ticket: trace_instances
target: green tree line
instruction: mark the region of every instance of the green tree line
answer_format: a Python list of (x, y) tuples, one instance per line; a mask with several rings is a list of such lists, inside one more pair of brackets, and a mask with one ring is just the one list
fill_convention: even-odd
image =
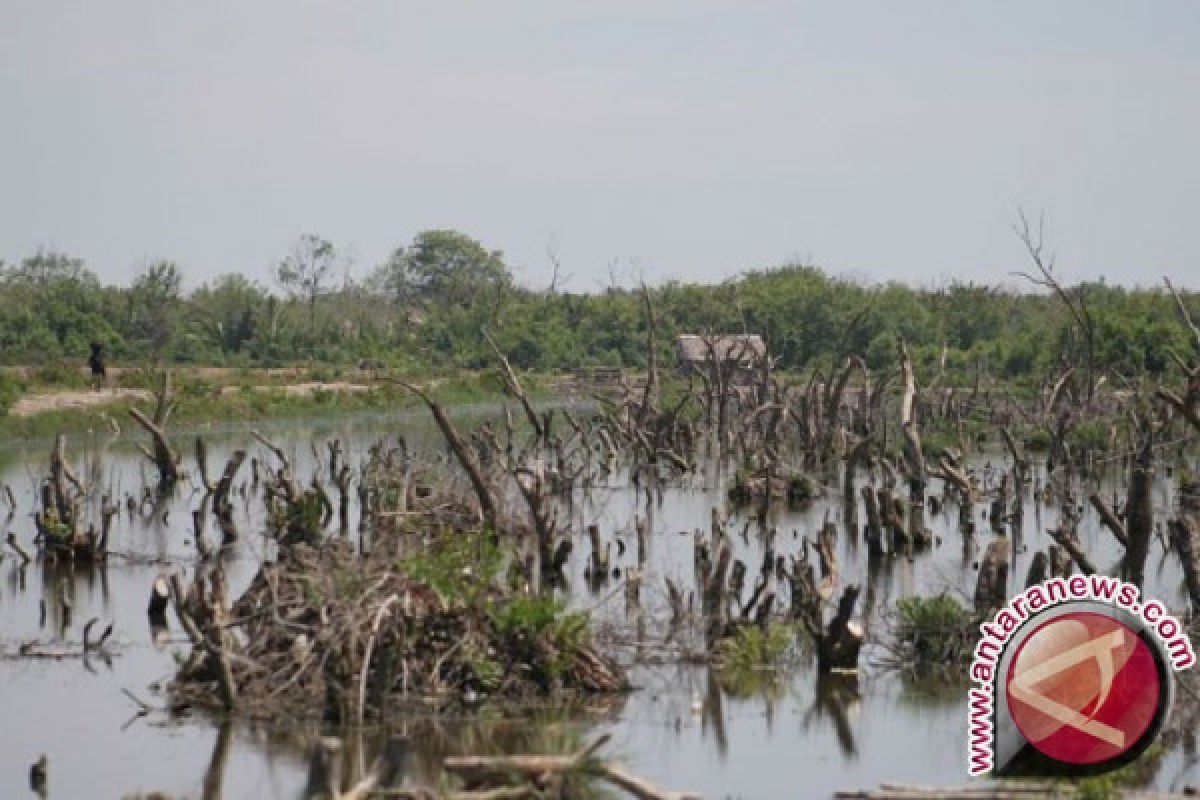
[[(81, 258), (43, 250), (11, 264), (0, 263), (0, 361), (7, 364), (82, 364), (93, 342), (102, 345), (110, 362), (274, 366), (297, 363), (356, 364), (364, 361), (398, 368), (483, 367), (491, 358), (480, 331), (488, 329), (518, 368), (549, 371), (590, 365), (641, 367), (645, 362), (646, 318), (642, 288), (614, 288), (591, 294), (519, 286), (500, 253), (457, 231), (422, 231), (362, 279), (352, 277), (335, 245), (318, 236), (302, 236), (279, 262), (270, 287), (237, 274), (221, 275), (186, 293), (179, 266), (167, 261), (150, 264), (127, 286), (104, 284)], [(1033, 380), (1083, 357), (1078, 333), (1060, 302), (1048, 292), (955, 282), (936, 288), (916, 288), (897, 283), (869, 285), (832, 276), (814, 265), (787, 265), (748, 272), (717, 285), (673, 281), (647, 289), (658, 319), (658, 338), (665, 358), (677, 333), (760, 333), (786, 370), (824, 368), (850, 354), (862, 355), (873, 369), (893, 364), (896, 335), (903, 335), (927, 369), (945, 369), (946, 381), (969, 382), (978, 371), (1012, 381)], [(1130, 289), (1090, 281), (1067, 289), (1084, 300), (1095, 322), (1095, 367), (1115, 376), (1159, 375), (1172, 366), (1172, 353), (1187, 353), (1188, 338), (1176, 316), (1171, 296), (1162, 289)], [(1194, 316), (1200, 318), (1196, 294), (1185, 294)]]

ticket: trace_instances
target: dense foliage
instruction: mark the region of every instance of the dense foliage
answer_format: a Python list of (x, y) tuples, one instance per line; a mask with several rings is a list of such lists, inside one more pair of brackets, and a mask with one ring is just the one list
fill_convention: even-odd
[[(589, 365), (641, 366), (645, 357), (645, 309), (641, 289), (614, 288), (592, 295), (518, 287), (499, 253), (456, 231), (421, 232), (362, 281), (351, 278), (333, 244), (316, 236), (304, 236), (277, 265), (277, 291), (235, 274), (223, 275), (186, 294), (175, 263), (151, 263), (129, 286), (104, 285), (77, 257), (44, 251), (0, 268), (0, 361), (7, 364), (82, 365), (92, 342), (102, 343), (112, 363), (168, 362), (267, 366), (301, 362), (352, 364), (365, 360), (399, 367), (438, 366), (479, 367), (490, 361), (480, 330), (489, 329), (518, 368), (556, 371)], [(861, 354), (873, 368), (892, 364), (896, 334), (906, 337), (926, 368), (937, 371), (944, 358), (946, 381), (969, 382), (979, 370), (1009, 380), (1034, 380), (1081, 356), (1081, 344), (1061, 304), (1051, 294), (952, 282), (942, 287), (917, 289), (899, 284), (866, 285), (834, 277), (815, 267), (792, 265), (750, 272), (716, 286), (674, 282), (649, 289), (658, 317), (660, 346), (668, 359), (672, 337), (679, 332), (755, 332), (763, 334), (785, 369), (825, 367), (846, 354)], [(1157, 375), (1170, 367), (1172, 352), (1187, 352), (1187, 339), (1166, 292), (1089, 283), (1069, 289), (1083, 297), (1096, 323), (1096, 368), (1118, 377)], [(1200, 318), (1198, 297), (1186, 296)]]

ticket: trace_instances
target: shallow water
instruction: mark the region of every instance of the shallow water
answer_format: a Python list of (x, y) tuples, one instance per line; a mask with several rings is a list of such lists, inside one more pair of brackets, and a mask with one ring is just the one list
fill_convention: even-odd
[[(827, 797), (837, 788), (870, 788), (883, 781), (940, 784), (965, 783), (963, 691), (922, 692), (893, 672), (873, 665), (878, 649), (868, 646), (858, 686), (820, 681), (806, 659), (768, 690), (737, 698), (721, 691), (707, 667), (666, 662), (663, 647), (664, 576), (692, 589), (693, 530), (708, 531), (711, 509), (722, 502), (724, 489), (718, 479), (695, 478), (651, 501), (616, 475), (611, 485), (574, 493), (573, 529), (597, 522), (607, 542), (619, 536), (630, 546), (614, 561), (624, 572), (636, 565), (634, 518), (649, 518), (652, 531), (642, 592), (643, 624), (638, 627), (627, 613), (622, 578), (591, 587), (582, 575), (589, 544), (579, 533), (569, 579), (571, 604), (591, 610), (601, 633), (623, 640), (636, 691), (611, 703), (537, 715), (536, 720), (504, 720), (490, 708), (460, 718), (395, 720), (409, 744), (408, 776), (432, 783), (441, 755), (480, 746), (513, 751), (570, 746), (601, 732), (613, 734), (608, 751), (654, 783), (711, 797)], [(10, 654), (29, 639), (68, 654), (60, 659), (7, 658), (0, 662), (0, 798), (30, 796), (26, 770), (43, 752), (49, 757), (49, 797), (118, 797), (127, 792), (158, 791), (189, 797), (303, 798), (312, 730), (294, 730), (254, 721), (220, 727), (201, 715), (144, 714), (123, 689), (156, 708), (165, 704), (164, 686), (187, 643), (176, 628), (157, 640), (147, 623), (144, 604), (156, 575), (194, 562), (190, 512), (201, 496), (186, 486), (154, 515), (121, 513), (109, 547), (119, 554), (102, 567), (75, 570), (30, 564), (22, 570), (11, 550), (0, 564), (0, 651)], [(926, 519), (941, 544), (911, 558), (893, 558), (872, 575), (860, 606), (873, 633), (884, 631), (883, 611), (901, 596), (946, 591), (972, 596), (977, 561), (993, 535), (984, 520), (967, 548), (952, 511)], [(312, 443), (340, 436), (354, 465), (370, 443), (399, 433), (441, 447), (423, 414), (375, 415), (273, 425), (264, 431), (290, 454), (302, 478), (313, 470)], [(71, 438), (68, 449), (82, 477), (118, 497), (139, 492), (150, 467), (131, 442), (100, 432)], [(805, 512), (780, 511), (772, 517), (778, 554), (795, 555), (828, 514), (839, 523), (838, 558), (844, 581), (862, 582), (866, 572), (866, 547), (841, 524), (840, 491), (833, 489)], [(19, 506), (9, 528), (32, 551), (34, 491), (48, 461), (50, 442), (11, 447), (0, 456), (0, 482), (11, 486)], [(237, 520), (243, 535), (226, 562), (234, 593), (253, 575), (268, 547), (261, 532), (261, 498), (239, 504)], [(1019, 589), (1033, 553), (1051, 542), (1044, 530), (1057, 522), (1054, 513), (1028, 497), (1009, 585)], [(1177, 561), (1155, 543), (1148, 566), (1148, 592), (1179, 608), (1184, 603)], [(265, 464), (271, 457), (236, 424), (204, 429), (211, 472), (219, 471), (232, 447), (246, 447)], [(1118, 547), (1088, 506), (1079, 534), (1101, 567), (1115, 562)], [(762, 555), (754, 527), (743, 540), (744, 518), (734, 513), (728, 524), (736, 556), (748, 564), (747, 596)], [(114, 625), (110, 659), (77, 657), (85, 622)], [(1200, 781), (1200, 771), (1172, 752), (1161, 763), (1154, 782), (1164, 789)], [(1164, 478), (1155, 492), (1156, 505), (1165, 513), (1172, 504), (1170, 482)], [(976, 458), (977, 470), (1004, 466), (1000, 454)], [(190, 437), (180, 434), (175, 444), (190, 455)], [(63, 625), (63, 597), (72, 606), (69, 624)], [(369, 755), (381, 737), (368, 735), (364, 746)], [(461, 413), (488, 414), (494, 409), (474, 408)]]

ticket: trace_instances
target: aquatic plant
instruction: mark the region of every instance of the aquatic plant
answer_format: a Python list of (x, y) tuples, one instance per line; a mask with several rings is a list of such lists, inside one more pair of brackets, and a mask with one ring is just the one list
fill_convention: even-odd
[(950, 595), (940, 594), (932, 597), (906, 597), (898, 599), (896, 607), (894, 636), (899, 644), (902, 661), (920, 671), (939, 669), (959, 670), (969, 657), (973, 646), (974, 626), (973, 615)]

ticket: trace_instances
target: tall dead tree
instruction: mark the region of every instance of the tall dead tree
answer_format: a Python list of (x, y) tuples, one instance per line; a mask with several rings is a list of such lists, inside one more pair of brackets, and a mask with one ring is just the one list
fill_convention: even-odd
[(1096, 385), (1095, 374), (1095, 326), (1088, 306), (1085, 286), (1081, 284), (1069, 290), (1061, 285), (1054, 273), (1054, 257), (1046, 252), (1044, 238), (1044, 217), (1040, 217), (1035, 231), (1023, 210), (1018, 209), (1018, 222), (1013, 228), (1037, 270), (1037, 275), (1027, 272), (1016, 272), (1020, 276), (1038, 286), (1051, 290), (1064, 306), (1072, 319), (1074, 328), (1083, 341), (1083, 370), (1084, 382), (1083, 401), (1086, 408), (1091, 406)]
[(498, 360), (507, 391), (519, 401), (534, 433), (539, 439), (543, 439), (547, 434), (546, 428), (543, 421), (535, 411), (519, 379), (507, 358), (485, 328), (481, 333)]
[(1158, 439), (1160, 428), (1154, 421), (1142, 419), (1131, 411), (1131, 419), (1136, 437), (1135, 450), (1131, 455), (1130, 477), (1125, 509), (1125, 522), (1127, 543), (1124, 566), (1127, 579), (1139, 587), (1143, 586), (1146, 560), (1153, 535), (1153, 502), (1152, 491), (1155, 471), (1154, 449)]
[(923, 493), (926, 476), (926, 469), (919, 428), (918, 415), (918, 401), (914, 367), (905, 342), (901, 337), (898, 341), (898, 347), (901, 363), (901, 373), (903, 384), (903, 392), (901, 404), (901, 428), (905, 440), (904, 455), (911, 487), (914, 497), (920, 497)]
[(644, 426), (648, 417), (652, 413), (658, 402), (658, 392), (659, 386), (656, 337), (657, 321), (654, 305), (648, 287), (643, 283), (641, 287), (646, 313), (647, 337), (647, 375), (641, 403), (637, 411), (637, 418), (639, 425)]
[(395, 378), (391, 381), (414, 394), (428, 407), (444, 437), (465, 472), (477, 496), (484, 523), (493, 534), (498, 533), (498, 511), (492, 488), (472, 449), (462, 437), (457, 428), (449, 418), (443, 406), (421, 388)]
[(1193, 320), (1182, 298), (1168, 278), (1163, 279), (1174, 300), (1181, 320), (1192, 336), (1193, 355), (1186, 362), (1178, 354), (1172, 354), (1185, 377), (1185, 389), (1183, 396), (1161, 387), (1157, 395), (1164, 400), (1199, 433), (1200, 431), (1200, 328)]

